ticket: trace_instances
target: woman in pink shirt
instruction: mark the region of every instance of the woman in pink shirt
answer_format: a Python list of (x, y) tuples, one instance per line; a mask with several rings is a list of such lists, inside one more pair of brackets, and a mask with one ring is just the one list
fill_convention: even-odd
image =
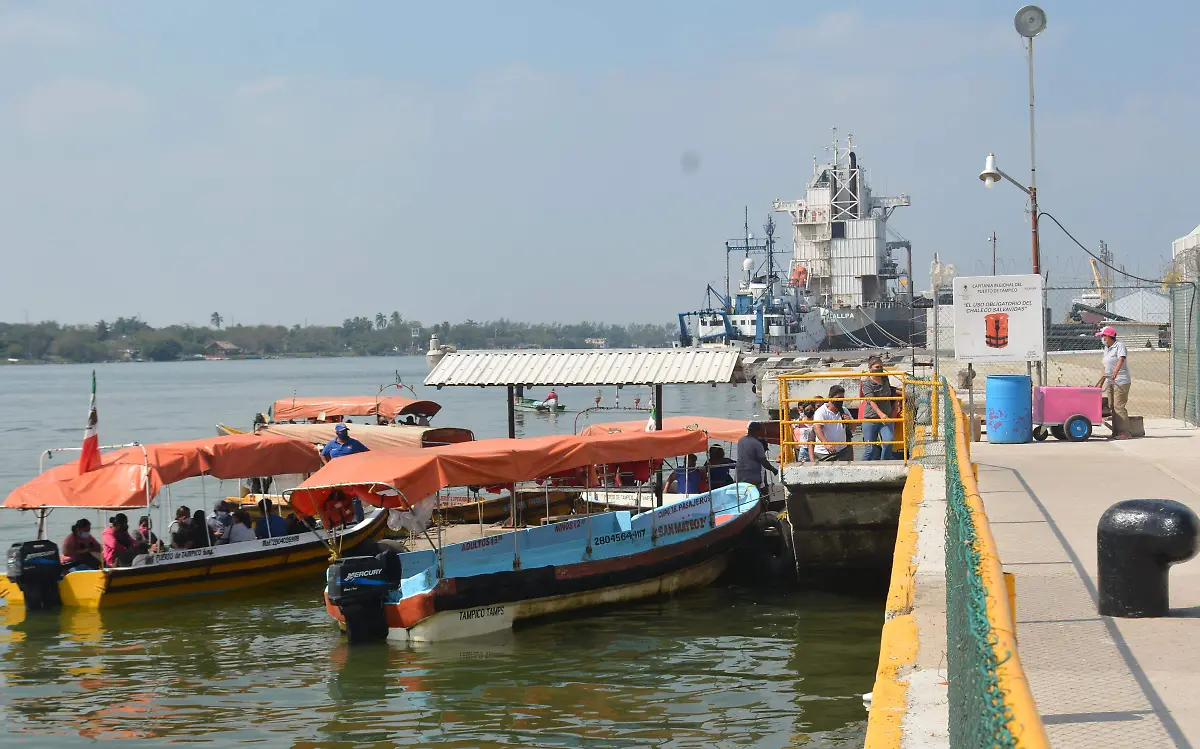
[(118, 513), (111, 518), (110, 525), (103, 533), (103, 557), (105, 565), (109, 567), (120, 567), (129, 566), (132, 562), (133, 557), (137, 555), (138, 551), (136, 543), (128, 531), (128, 519), (124, 513)]

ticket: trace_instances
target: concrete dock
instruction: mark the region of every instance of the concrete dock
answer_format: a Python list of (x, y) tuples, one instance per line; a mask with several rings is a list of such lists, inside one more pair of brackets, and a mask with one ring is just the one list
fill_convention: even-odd
[(1200, 710), (1195, 709), (1200, 688), (1200, 559), (1175, 566), (1170, 575), (1171, 617), (1127, 620), (1097, 615), (1096, 534), (1099, 517), (1112, 503), (1131, 498), (1174, 499), (1200, 512), (1200, 431), (1169, 421), (1148, 421), (1146, 438), (1124, 441), (1094, 440), (1081, 444), (1054, 441), (1022, 445), (976, 444), (972, 448), (981, 493), (1005, 571), (1016, 575), (1016, 625), (1021, 659), (1049, 739), (1053, 747), (1188, 747), (1200, 744)]

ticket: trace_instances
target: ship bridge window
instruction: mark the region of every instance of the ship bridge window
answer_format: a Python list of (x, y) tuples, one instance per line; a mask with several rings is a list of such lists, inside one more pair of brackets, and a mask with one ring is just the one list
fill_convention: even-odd
[(841, 221), (834, 221), (831, 225), (831, 239), (840, 239), (845, 238), (845, 222)]

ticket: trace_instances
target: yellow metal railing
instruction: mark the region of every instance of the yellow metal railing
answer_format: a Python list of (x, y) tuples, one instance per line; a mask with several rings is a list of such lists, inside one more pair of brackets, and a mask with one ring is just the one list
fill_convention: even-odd
[[(813, 461), (816, 446), (821, 443), (828, 448), (857, 444), (885, 446), (898, 446), (904, 460), (908, 461), (908, 442), (906, 438), (911, 424), (911, 415), (905, 393), (908, 382), (905, 372), (897, 371), (872, 372), (864, 371), (786, 373), (778, 375), (781, 463), (796, 462), (796, 449), (800, 448), (808, 453), (808, 459)], [(861, 406), (858, 418), (849, 418), (845, 413), (839, 423), (846, 425), (874, 423), (897, 425), (892, 440), (853, 441), (851, 425), (845, 441), (814, 440), (800, 440), (796, 427), (805, 426), (813, 427), (815, 437), (815, 424), (822, 423), (804, 419), (800, 413), (804, 405), (821, 403), (854, 402), (900, 402), (900, 416), (881, 418), (863, 418)], [(858, 395), (846, 395), (836, 398), (817, 395), (793, 396), (790, 387), (791, 383), (818, 380), (847, 380), (858, 379), (860, 391)], [(865, 377), (882, 376), (901, 379), (899, 395), (864, 398), (861, 394), (861, 382)]]

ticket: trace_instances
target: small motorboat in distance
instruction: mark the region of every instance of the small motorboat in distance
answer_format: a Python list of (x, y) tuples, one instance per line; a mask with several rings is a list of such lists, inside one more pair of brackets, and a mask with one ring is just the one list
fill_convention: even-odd
[[(314, 509), (305, 520), (283, 534), (239, 542), (193, 548), (155, 550), (144, 549), (122, 566), (86, 569), (61, 565), (58, 545), (44, 537), (46, 515), (57, 509), (141, 513), (151, 517), (157, 529), (166, 529), (175, 512), (168, 486), (190, 478), (261, 479), (298, 474), (302, 477), (317, 470), (323, 461), (310, 444), (278, 436), (242, 434), (152, 445), (132, 444), (102, 448), (100, 467), (81, 474), (78, 460), (53, 468), (9, 493), (4, 508), (37, 511), (38, 540), (13, 544), (8, 553), (7, 575), (0, 576), (0, 596), (10, 604), (35, 609), (63, 606), (93, 608), (146, 602), (188, 595), (215, 593), (316, 575), (327, 565), (331, 548), (350, 548), (383, 535), (387, 513), (375, 510), (356, 523), (351, 513), (330, 514), (324, 506)], [(159, 530), (161, 542), (169, 542), (165, 530)]]
[[(551, 524), (442, 543), (442, 526), (436, 526), (437, 541), (424, 532), (431, 548), (338, 559), (328, 569), (325, 596), (327, 612), (345, 628), (352, 641), (386, 638), (417, 642), (464, 638), (510, 628), (516, 622), (593, 606), (637, 600), (708, 585), (725, 570), (728, 556), (763, 511), (757, 488), (743, 482), (700, 494), (680, 495), (676, 501), (635, 515), (631, 510), (572, 516)], [(353, 496), (373, 506), (412, 510), (417, 500), (439, 496), (442, 489), (476, 485), (515, 484), (590, 466), (654, 461), (706, 451), (709, 439), (703, 431), (670, 430), (638, 433), (486, 440), (404, 453), (365, 453), (337, 459), (288, 492), (292, 506), (305, 513), (339, 497)]]

